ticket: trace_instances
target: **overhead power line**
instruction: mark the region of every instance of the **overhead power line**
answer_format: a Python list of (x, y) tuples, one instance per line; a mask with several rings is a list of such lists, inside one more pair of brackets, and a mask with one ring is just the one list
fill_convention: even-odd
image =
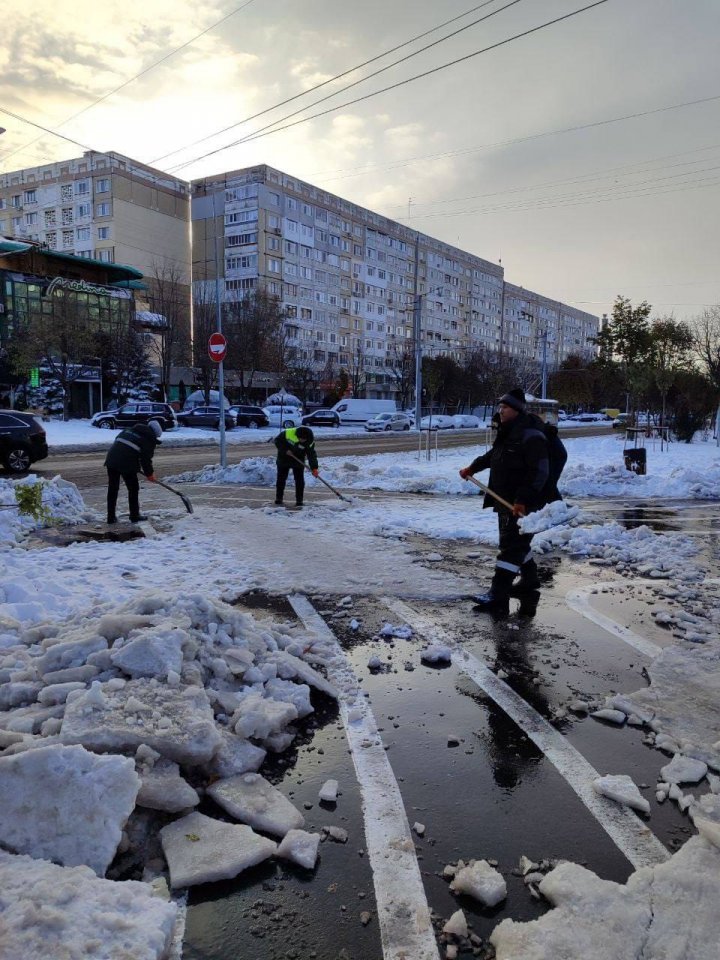
[(92, 151), (94, 148), (88, 146), (78, 141), (52, 130), (9, 110), (8, 108), (0, 106), (0, 112), (12, 117), (20, 122), (27, 124), (59, 138), (65, 141), (88, 151)]
[(483, 48), (378, 90), (284, 125), (271, 130), (259, 130), (227, 145), (220, 147), (170, 168), (172, 170), (178, 170), (198, 161), (217, 154), (240, 144), (249, 142), (279, 132), (337, 111), (406, 85), (420, 79), (434, 74), (493, 50), (605, 4), (609, 0), (596, 0), (594, 2)]
[[(133, 76), (57, 124), (56, 127), (62, 127), (99, 104), (105, 101), (141, 77), (145, 75), (180, 52), (211, 31), (234, 16), (256, 0), (247, 0), (244, 3), (208, 27)], [(33, 140), (10, 151), (0, 156), (0, 160), (5, 161), (11, 157), (36, 143), (42, 138), (38, 137)], [(67, 139), (54, 130), (43, 127), (38, 127), (49, 134)], [(30, 121), (24, 120), (23, 122), (30, 123)]]
[[(218, 136), (310, 94), (383, 58), (469, 15), (477, 10), (496, 2), (496, 0), (486, 0), (460, 15), (445, 21), (432, 28), (334, 76), (302, 92), (264, 109), (259, 112), (196, 140), (150, 162), (155, 163)], [(405, 56), (313, 102), (260, 129), (264, 130), (317, 105), (339, 95), (345, 91), (378, 75), (475, 26), (521, 0), (513, 0), (505, 6), (500, 8)]]

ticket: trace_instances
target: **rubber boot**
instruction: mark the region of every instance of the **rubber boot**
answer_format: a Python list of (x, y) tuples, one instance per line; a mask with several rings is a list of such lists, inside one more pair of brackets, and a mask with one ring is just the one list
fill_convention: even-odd
[(538, 569), (534, 559), (530, 559), (525, 563), (521, 565), (519, 581), (510, 588), (510, 595), (516, 597), (521, 597), (525, 594), (538, 590), (541, 586), (541, 582), (538, 575)]
[(488, 613), (497, 618), (506, 617), (509, 613), (509, 603), (510, 589), (515, 575), (510, 571), (496, 568), (489, 590), (485, 593), (476, 597), (476, 603), (473, 608), (476, 613)]
[(518, 617), (532, 618), (536, 615), (541, 595), (539, 591), (535, 590), (524, 593), (520, 599), (520, 603), (517, 612)]
[(148, 516), (140, 514), (140, 515), (130, 517), (130, 523), (136, 523), (143, 522), (148, 520)]

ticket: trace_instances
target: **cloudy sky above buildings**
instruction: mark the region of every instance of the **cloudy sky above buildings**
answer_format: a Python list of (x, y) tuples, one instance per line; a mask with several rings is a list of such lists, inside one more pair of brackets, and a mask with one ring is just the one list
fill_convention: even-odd
[[(19, 120), (23, 118), (96, 150), (113, 149), (188, 179), (264, 162), (490, 260), (502, 259), (508, 279), (596, 313), (610, 311), (616, 293), (653, 303), (657, 315), (691, 316), (720, 301), (718, 202), (720, 195), (720, 70), (717, 52), (720, 18), (719, 0), (609, 0), (573, 17), (361, 102), (350, 101), (481, 50), (582, 7), (593, 0), (443, 0), (249, 0), (5, 0), (0, 38), (0, 111), (0, 172), (79, 155), (81, 148)], [(288, 122), (340, 105), (341, 110), (214, 153), (299, 110)], [(360, 70), (248, 122), (244, 120), (401, 44), (407, 44)], [(341, 88), (455, 31), (456, 35), (341, 93)], [(454, 22), (410, 44), (406, 42), (454, 18)]]

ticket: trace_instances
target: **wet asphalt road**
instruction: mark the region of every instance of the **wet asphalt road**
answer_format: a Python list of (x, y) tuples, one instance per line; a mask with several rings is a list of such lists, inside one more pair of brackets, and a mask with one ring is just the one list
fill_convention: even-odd
[[(531, 895), (516, 867), (522, 854), (537, 862), (567, 858), (584, 864), (606, 879), (624, 881), (634, 868), (627, 853), (610, 836), (522, 724), (515, 721), (456, 664), (436, 668), (420, 662), (426, 638), (383, 640), (377, 634), (384, 622), (403, 622), (382, 598), (355, 597), (349, 609), (337, 607), (337, 595), (309, 598), (346, 652), (365, 691), (411, 827), (418, 820), (427, 827), (423, 837), (412, 835), (423, 886), (438, 929), (460, 905), (476, 938), (458, 956), (486, 956), (486, 938), (501, 919), (529, 920), (542, 914), (547, 907)], [(372, 820), (374, 811), (365, 803), (336, 703), (314, 694), (315, 714), (308, 718), (294, 747), (262, 772), (305, 813), (307, 830), (339, 825), (348, 832), (347, 844), (324, 840), (314, 873), (271, 861), (230, 882), (206, 885), (190, 891), (183, 958), (192, 960), (378, 960), (383, 956), (376, 897), (380, 899), (368, 853), (364, 824)], [(411, 613), (445, 635), (496, 674), (599, 773), (628, 773), (651, 803), (651, 816), (630, 815), (671, 852), (693, 832), (675, 804), (657, 804), (653, 789), (665, 756), (644, 744), (642, 728), (608, 726), (589, 717), (557, 716), (573, 698), (601, 698), (612, 692), (630, 692), (645, 685), (646, 657), (567, 606), (566, 592), (598, 582), (598, 568), (575, 559), (543, 557), (546, 579), (534, 617), (519, 617), (515, 600), (510, 619), (499, 622), (473, 613), (471, 601), (449, 598), (441, 604), (415, 600), (407, 604)], [(584, 502), (582, 507), (631, 526), (645, 522), (662, 532), (680, 531), (697, 534), (703, 550), (716, 561), (720, 525), (711, 504), (664, 504), (605, 500)], [(459, 859), (494, 859), (508, 884), (508, 898), (495, 909), (485, 909), (469, 897), (452, 895), (441, 871)], [(441, 567), (455, 572), (476, 568), (478, 587), (484, 586), (491, 572), (494, 550), (466, 543), (430, 541), (418, 536), (410, 541), (419, 561), (429, 552), (442, 554)], [(596, 607), (661, 646), (670, 638), (647, 613), (652, 594), (640, 587), (619, 597), (600, 595)], [(196, 503), (222, 507), (266, 505), (268, 489), (231, 486), (210, 487), (186, 486)], [(97, 455), (67, 455), (62, 473), (79, 484), (88, 503), (101, 507), (104, 497), (103, 473), (90, 465)], [(238, 600), (258, 617), (297, 619), (286, 598), (253, 593)], [(149, 486), (143, 489), (143, 507), (182, 511), (170, 495)], [(319, 787), (330, 777), (339, 780), (341, 794), (335, 806), (317, 800)], [(166, 474), (188, 452), (164, 450)], [(358, 453), (357, 441), (329, 441), (335, 455), (346, 445)], [(245, 450), (230, 448), (232, 458), (259, 455), (256, 446)], [(368, 658), (375, 653), (385, 664), (381, 670), (369, 670)], [(389, 494), (361, 491), (360, 497), (384, 498)], [(192, 454), (205, 463), (207, 449)], [(351, 617), (360, 621), (357, 631), (350, 628)], [(219, 814), (209, 801), (205, 811)], [(603, 569), (602, 579), (617, 579)]]

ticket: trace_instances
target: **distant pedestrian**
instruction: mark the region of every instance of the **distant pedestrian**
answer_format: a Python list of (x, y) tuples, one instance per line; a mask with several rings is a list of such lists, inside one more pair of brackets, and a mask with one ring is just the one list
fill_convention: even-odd
[(520, 574), (520, 582), (514, 592), (527, 592), (536, 590), (540, 583), (531, 550), (532, 535), (522, 533), (518, 525), (519, 519), (545, 505), (547, 501), (546, 490), (550, 476), (548, 445), (541, 420), (527, 413), (524, 391), (515, 388), (499, 399), (499, 424), (492, 448), (459, 471), (463, 479), (490, 467), (489, 487), (495, 493), (513, 505), (510, 512), (486, 493), (482, 507), (492, 507), (498, 514), (499, 550), (490, 589), (477, 598), (476, 610), (503, 616), (509, 612), (509, 599), (515, 578)]
[(274, 442), (278, 451), (276, 460), (277, 470), (275, 505), (281, 506), (288, 476), (291, 470), (294, 478), (296, 506), (302, 508), (305, 483), (304, 477), (305, 463), (306, 457), (313, 476), (317, 477), (319, 473), (317, 456), (315, 451), (313, 431), (309, 427), (302, 426), (295, 428), (285, 429), (275, 437)]
[(140, 514), (139, 501), (139, 484), (138, 473), (142, 472), (150, 482), (155, 482), (153, 463), (153, 456), (157, 445), (161, 443), (162, 426), (154, 420), (147, 424), (137, 424), (120, 432), (110, 448), (104, 463), (108, 476), (107, 507), (107, 524), (113, 524), (117, 522), (116, 508), (121, 477), (128, 491), (130, 522), (146, 521), (146, 516)]

